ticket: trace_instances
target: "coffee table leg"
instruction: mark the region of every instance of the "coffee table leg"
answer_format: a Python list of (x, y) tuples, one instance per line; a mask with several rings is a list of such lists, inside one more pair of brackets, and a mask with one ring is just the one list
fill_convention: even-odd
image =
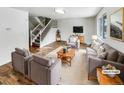
[(72, 59), (71, 57), (67, 59), (67, 61), (71, 67), (71, 63)]
[(70, 62), (70, 67), (71, 65), (71, 60)]

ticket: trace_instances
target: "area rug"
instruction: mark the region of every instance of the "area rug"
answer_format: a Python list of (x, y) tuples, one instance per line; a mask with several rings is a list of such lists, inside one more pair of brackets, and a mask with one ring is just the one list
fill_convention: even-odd
[[(86, 50), (84, 49), (76, 49), (76, 53), (75, 56), (72, 61), (72, 65), (70, 66), (67, 64), (62, 64), (62, 71), (60, 84), (65, 85), (94, 85), (98, 84), (97, 81), (89, 81), (88, 78), (88, 65), (86, 61)], [(61, 48), (62, 50), (62, 46), (60, 46), (60, 47), (56, 49), (45, 56), (50, 56), (57, 57), (57, 53)]]

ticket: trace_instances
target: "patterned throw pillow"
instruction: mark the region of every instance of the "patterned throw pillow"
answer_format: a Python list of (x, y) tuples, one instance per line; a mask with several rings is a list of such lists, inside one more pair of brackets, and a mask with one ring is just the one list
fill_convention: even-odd
[(102, 52), (96, 56), (99, 58), (104, 59), (105, 59), (107, 55), (107, 52)]
[(94, 42), (94, 44), (93, 49), (97, 51), (98, 51), (99, 47), (100, 47), (100, 43), (96, 42)]
[[(108, 65), (103, 65), (102, 68), (102, 70), (117, 70), (116, 67), (110, 64), (106, 64)], [(114, 78), (116, 75), (117, 74), (107, 74), (110, 78)]]
[(100, 46), (97, 50), (97, 54), (99, 55), (105, 51), (104, 47), (102, 46)]
[(95, 40), (93, 43), (92, 41), (91, 47), (92, 49), (95, 45)]

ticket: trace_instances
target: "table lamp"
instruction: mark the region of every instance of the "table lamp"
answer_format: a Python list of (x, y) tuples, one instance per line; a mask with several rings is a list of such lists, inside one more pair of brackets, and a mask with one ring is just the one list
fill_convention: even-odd
[(92, 35), (92, 40), (95, 41), (97, 40), (97, 35)]

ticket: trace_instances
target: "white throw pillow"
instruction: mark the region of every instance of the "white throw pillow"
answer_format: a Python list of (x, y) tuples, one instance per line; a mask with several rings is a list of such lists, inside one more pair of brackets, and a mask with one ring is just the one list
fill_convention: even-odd
[(91, 48), (93, 48), (95, 44), (95, 40), (93, 43), (92, 41)]
[(97, 53), (98, 55), (104, 52), (105, 50), (106, 49), (102, 46), (101, 46), (97, 49)]
[(100, 45), (101, 44), (95, 41), (93, 47), (93, 49), (97, 51), (99, 49)]

